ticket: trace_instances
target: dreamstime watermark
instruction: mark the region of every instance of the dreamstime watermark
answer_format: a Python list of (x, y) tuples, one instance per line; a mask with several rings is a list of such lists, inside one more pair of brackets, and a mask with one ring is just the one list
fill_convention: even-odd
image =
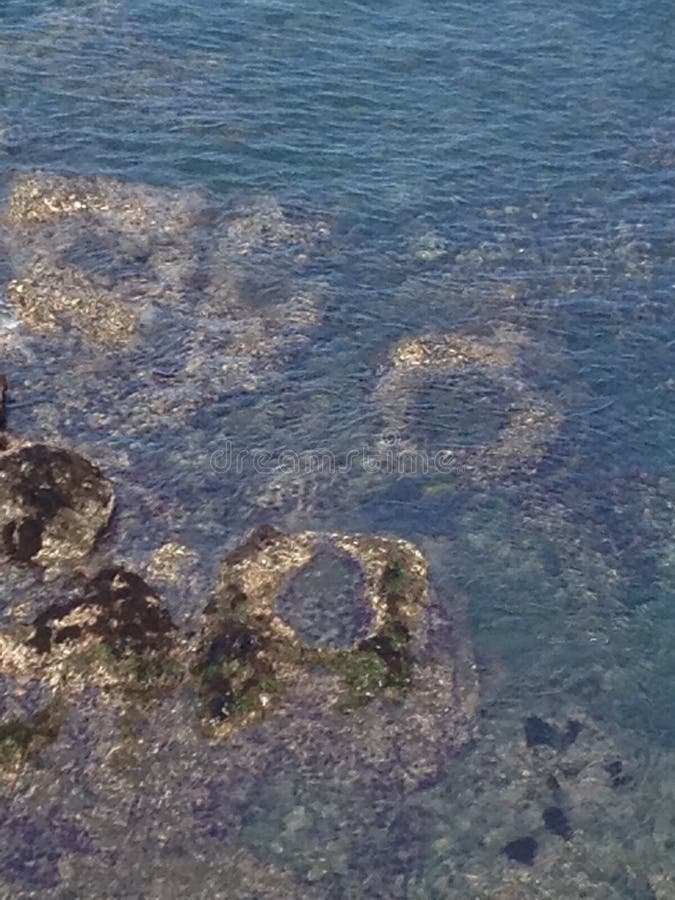
[(452, 473), (457, 464), (456, 455), (451, 450), (443, 449), (431, 452), (416, 448), (407, 447), (395, 433), (382, 438), (377, 447), (360, 447), (338, 454), (325, 448), (301, 451), (285, 449), (271, 450), (257, 448), (239, 449), (229, 440), (211, 454), (209, 460), (212, 471), (219, 474), (230, 473), (241, 475), (249, 472), (266, 475), (281, 474), (306, 476), (316, 474), (334, 475), (360, 471), (373, 474), (411, 476)]

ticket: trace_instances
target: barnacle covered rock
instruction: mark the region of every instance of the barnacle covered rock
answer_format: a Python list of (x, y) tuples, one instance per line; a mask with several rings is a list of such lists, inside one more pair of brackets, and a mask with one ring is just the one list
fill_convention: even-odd
[(66, 325), (97, 341), (126, 340), (134, 334), (138, 311), (132, 303), (125, 302), (122, 295), (101, 284), (78, 268), (53, 262), (49, 260), (38, 260), (23, 277), (11, 281), (8, 286), (7, 295), (17, 314), (26, 325), (43, 330), (51, 330), (56, 327)]
[(136, 235), (140, 230), (157, 231), (167, 235), (180, 233), (193, 223), (202, 198), (192, 192), (153, 187), (149, 185), (128, 183), (108, 177), (72, 177), (37, 170), (17, 175), (12, 183), (7, 212), (8, 222), (17, 227), (29, 227), (75, 216), (89, 215), (119, 231)]
[[(543, 458), (557, 434), (562, 418), (557, 408), (528, 384), (520, 356), (529, 343), (528, 336), (505, 325), (486, 337), (457, 332), (402, 340), (391, 352), (389, 362), (376, 388), (375, 398), (380, 408), (383, 425), (382, 450), (392, 454), (391, 465), (398, 471), (437, 471), (481, 481), (503, 477), (518, 471), (533, 469)], [(443, 427), (443, 409), (456, 417), (462, 406), (468, 406), (470, 413), (482, 429), (487, 421), (494, 419), (493, 434), (471, 434), (474, 423), (460, 421), (462, 434), (447, 434)], [(430, 438), (421, 433), (416, 420), (420, 398), (434, 415), (434, 432)], [(458, 402), (455, 395), (465, 387), (470, 391), (464, 403)], [(485, 403), (485, 394), (494, 408)]]
[(42, 668), (50, 681), (71, 689), (93, 683), (106, 687), (115, 686), (141, 689), (171, 682), (177, 677), (173, 659), (175, 628), (168, 612), (162, 605), (159, 597), (139, 575), (119, 567), (102, 569), (86, 584), (81, 594), (65, 603), (51, 606), (38, 615), (33, 622), (25, 646), (33, 651), (31, 665)]
[(100, 533), (108, 524), (113, 510), (114, 496), (112, 485), (92, 463), (73, 452), (39, 443), (12, 445), (0, 455), (0, 531), (5, 552), (16, 561), (35, 562), (43, 566), (58, 566), (80, 563), (91, 552)]
[(204, 212), (204, 201), (200, 194), (121, 182), (110, 178), (69, 177), (37, 171), (18, 175), (12, 184), (5, 216), (7, 241), (15, 275), (8, 288), (8, 299), (21, 320), (32, 328), (49, 329), (65, 325), (96, 341), (125, 340), (134, 334), (139, 316), (150, 304), (179, 300), (195, 270), (194, 227)]
[[(238, 721), (251, 719), (282, 697), (286, 688), (296, 682), (301, 671), (318, 666), (339, 677), (339, 701), (347, 705), (371, 699), (389, 687), (403, 687), (410, 682), (415, 652), (424, 644), (428, 593), (426, 561), (414, 546), (404, 541), (361, 535), (302, 533), (290, 536), (266, 525), (255, 529), (245, 542), (225, 559), (214, 598), (205, 611), (194, 674), (204, 716), (217, 734), (227, 733)], [(331, 634), (325, 639), (311, 609), (303, 608), (302, 593), (325, 604)], [(336, 629), (333, 615), (336, 605), (344, 623)]]

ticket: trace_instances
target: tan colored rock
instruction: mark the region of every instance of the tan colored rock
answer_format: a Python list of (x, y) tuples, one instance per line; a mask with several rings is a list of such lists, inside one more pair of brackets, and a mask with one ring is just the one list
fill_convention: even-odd
[[(501, 326), (485, 337), (459, 332), (403, 340), (392, 349), (389, 363), (376, 388), (375, 401), (382, 413), (385, 434), (380, 442), (380, 450), (393, 454), (391, 464), (402, 472), (409, 471), (416, 457), (415, 464), (473, 481), (488, 481), (535, 468), (546, 455), (550, 445), (556, 438), (563, 419), (558, 409), (528, 385), (521, 363), (521, 351), (531, 343), (528, 335), (508, 326)], [(428, 386), (439, 386), (463, 376), (474, 377), (479, 374), (487, 378), (508, 398), (507, 420), (494, 442), (467, 447), (451, 445), (429, 448), (415, 438), (413, 404), (416, 393)], [(392, 449), (392, 434), (396, 443)]]
[(176, 584), (180, 582), (186, 571), (194, 565), (198, 558), (197, 554), (185, 545), (172, 541), (163, 545), (153, 552), (147, 568), (148, 576), (152, 579), (168, 582)]

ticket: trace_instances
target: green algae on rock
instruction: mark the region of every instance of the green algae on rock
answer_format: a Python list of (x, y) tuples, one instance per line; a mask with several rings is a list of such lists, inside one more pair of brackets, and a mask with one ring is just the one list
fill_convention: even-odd
[[(482, 482), (505, 477), (520, 471), (532, 471), (541, 462), (558, 433), (562, 418), (558, 410), (548, 401), (527, 385), (521, 362), (521, 350), (530, 343), (527, 335), (508, 326), (499, 326), (487, 337), (459, 332), (405, 339), (395, 346), (390, 355), (389, 363), (376, 388), (375, 399), (380, 408), (385, 433), (397, 435), (400, 444), (392, 452), (390, 440), (383, 440), (383, 449), (396, 455), (395, 463), (407, 472), (416, 454), (433, 455), (442, 471), (474, 481)], [(506, 420), (494, 441), (465, 446), (458, 445), (428, 446), (416, 434), (414, 409), (416, 397), (423, 391), (446, 385), (464, 375), (487, 377), (509, 400)]]
[(40, 709), (30, 720), (15, 717), (0, 723), (0, 779), (15, 777), (27, 761), (39, 755), (42, 750), (57, 738), (65, 713), (64, 705), (58, 700), (53, 700)]
[(114, 492), (111, 484), (92, 463), (74, 452), (42, 444), (10, 443), (8, 449), (0, 453), (0, 529), (5, 553), (12, 559), (21, 562), (35, 562), (44, 567), (72, 565), (82, 562), (93, 549), (98, 536), (110, 521), (114, 504)]
[[(239, 719), (252, 720), (282, 695), (304, 669), (323, 665), (341, 677), (345, 702), (371, 698), (388, 687), (402, 687), (409, 683), (415, 649), (424, 642), (428, 593), (426, 560), (414, 546), (404, 541), (364, 535), (305, 533), (289, 535), (266, 525), (253, 530), (245, 542), (224, 560), (214, 598), (205, 611), (199, 648), (193, 672), (202, 704), (202, 713), (217, 735), (228, 733)], [(333, 648), (309, 643), (280, 615), (278, 604), (289, 584), (329, 550), (358, 566), (362, 582), (360, 599), (369, 616), (364, 631), (347, 647)], [(324, 597), (328, 604), (335, 598)]]
[(133, 690), (142, 690), (174, 684), (178, 674), (175, 656), (175, 628), (168, 612), (162, 605), (159, 597), (141, 577), (120, 567), (110, 567), (100, 571), (85, 584), (82, 595), (64, 604), (50, 607), (36, 617), (32, 625), (32, 633), (25, 643), (37, 655), (36, 664), (44, 667), (50, 681), (62, 682), (67, 687), (95, 684), (105, 687), (120, 687)]

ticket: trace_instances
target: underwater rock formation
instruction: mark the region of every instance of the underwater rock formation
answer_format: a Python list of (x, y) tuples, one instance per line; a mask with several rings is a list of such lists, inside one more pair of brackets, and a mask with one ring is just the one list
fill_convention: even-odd
[[(322, 321), (327, 291), (325, 281), (303, 274), (309, 252), (325, 245), (331, 230), (326, 218), (299, 210), (289, 212), (272, 199), (242, 203), (228, 211), (200, 191), (175, 190), (102, 178), (73, 177), (37, 171), (17, 175), (10, 184), (8, 201), (2, 216), (7, 265), (2, 267), (8, 304), (20, 324), (28, 354), (35, 339), (31, 332), (42, 332), (40, 351), (61, 358), (65, 340), (80, 378), (72, 379), (72, 367), (53, 366), (48, 387), (61, 397), (65, 419), (73, 408), (94, 428), (137, 434), (185, 423), (196, 411), (227, 396), (253, 392), (280, 374), (298, 351), (308, 346), (311, 331)], [(94, 343), (108, 347), (111, 364), (92, 356)], [(115, 399), (123, 394), (127, 402), (124, 417), (120, 417)], [(98, 384), (95, 392), (84, 389), (93, 374)]]
[[(367, 535), (301, 533), (290, 535), (263, 525), (225, 559), (215, 595), (205, 612), (193, 676), (201, 702), (201, 714), (208, 733), (235, 741), (233, 748), (255, 742), (255, 757), (275, 746), (292, 756), (300, 768), (327, 766), (349, 780), (372, 777), (377, 768), (390, 766), (394, 778), (413, 785), (436, 775), (450, 752), (468, 740), (477, 698), (477, 682), (471, 647), (458, 608), (455, 632), (442, 625), (428, 578), (428, 564), (417, 548), (408, 542)], [(320, 583), (327, 555), (359, 568), (362, 580), (348, 580), (364, 615), (350, 644), (335, 647), (300, 638), (300, 623), (294, 628), (280, 614), (279, 607), (296, 580), (319, 565), (306, 587), (329, 607), (334, 599), (335, 571), (328, 566), (328, 583), (322, 592)], [(429, 642), (431, 635), (445, 634), (443, 662), (435, 661)], [(248, 725), (265, 713), (262, 732), (249, 738)]]
[(133, 304), (133, 291), (128, 299), (100, 284), (77, 268), (56, 263), (50, 260), (38, 260), (25, 277), (10, 282), (7, 293), (8, 299), (19, 317), (27, 326), (45, 330), (66, 326), (74, 327), (87, 337), (103, 342), (128, 339), (135, 331), (137, 314)]
[[(375, 399), (380, 408), (383, 427), (382, 451), (394, 454), (393, 463), (402, 471), (410, 471), (405, 459), (414, 460), (416, 455), (433, 455), (437, 469), (454, 476), (482, 482), (504, 477), (519, 471), (532, 471), (545, 456), (550, 445), (556, 438), (562, 419), (557, 409), (528, 385), (521, 365), (521, 351), (529, 343), (527, 335), (503, 325), (487, 336), (456, 332), (402, 340), (391, 352), (388, 365), (376, 388)], [(506, 419), (493, 440), (488, 442), (457, 441), (428, 441), (416, 434), (415, 401), (420, 393), (438, 388), (441, 393), (455, 384), (479, 376), (487, 379), (506, 398)], [(445, 402), (450, 403), (453, 393), (449, 390)], [(392, 449), (391, 434), (396, 436), (396, 444)]]
[[(343, 700), (370, 698), (390, 686), (406, 685), (410, 680), (414, 648), (423, 642), (427, 596), (427, 563), (411, 544), (368, 536), (304, 533), (289, 536), (271, 527), (261, 526), (224, 561), (214, 599), (205, 610), (198, 660), (194, 672), (205, 715), (217, 733), (228, 732), (237, 716), (252, 718), (282, 696), (285, 688), (297, 679), (301, 667), (323, 665), (340, 676), (344, 683)], [(347, 648), (333, 649), (304, 642), (293, 627), (279, 615), (278, 600), (288, 582), (312, 564), (316, 557), (329, 549), (353, 561), (361, 569), (363, 581), (363, 606), (369, 618), (364, 633)], [(325, 596), (326, 603), (334, 602), (334, 596)]]
[(36, 664), (46, 668), (51, 683), (62, 683), (70, 690), (90, 684), (143, 689), (175, 681), (176, 675), (172, 657), (175, 645), (175, 628), (168, 612), (162, 605), (159, 597), (140, 576), (119, 567), (111, 567), (102, 570), (86, 583), (80, 596), (64, 604), (52, 606), (37, 616), (32, 624), (32, 633), (24, 644), (37, 654)]
[(330, 237), (331, 230), (329, 221), (323, 216), (293, 216), (281, 207), (274, 197), (262, 197), (254, 203), (241, 206), (226, 215), (224, 222), (224, 233), (217, 250), (219, 255), (234, 255), (245, 256), (255, 251), (270, 250), (283, 246), (295, 248), (299, 252), (325, 241)]
[(74, 452), (41, 444), (10, 443), (9, 448), (0, 453), (0, 529), (4, 550), (11, 559), (21, 562), (35, 562), (44, 567), (70, 565), (82, 562), (92, 550), (99, 534), (109, 524), (114, 504), (113, 487), (96, 466)]
[(66, 326), (95, 341), (126, 340), (133, 335), (140, 315), (151, 304), (181, 300), (187, 282), (194, 274), (194, 227), (204, 212), (204, 199), (199, 193), (161, 189), (145, 185), (128, 184), (109, 178), (68, 177), (36, 171), (17, 176), (12, 184), (5, 216), (7, 243), (15, 275), (8, 288), (8, 300), (22, 321), (30, 327), (45, 330)]

